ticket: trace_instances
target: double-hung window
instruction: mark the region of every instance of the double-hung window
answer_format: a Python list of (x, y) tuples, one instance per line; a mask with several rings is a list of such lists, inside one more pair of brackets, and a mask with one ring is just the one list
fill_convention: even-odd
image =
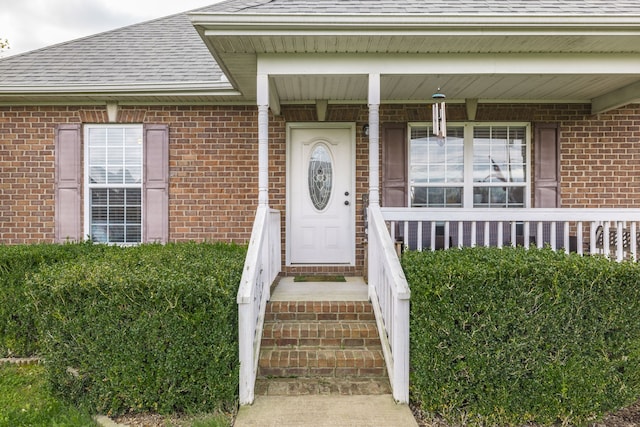
[(440, 139), (432, 134), (431, 126), (424, 124), (410, 124), (409, 176), (410, 202), (411, 207), (521, 208), (530, 206), (530, 175), (529, 171), (530, 129), (529, 124), (499, 124), (475, 123), (457, 124), (448, 124), (446, 140)]
[(85, 130), (85, 232), (93, 242), (121, 244), (135, 244), (142, 242), (142, 223), (143, 147), (143, 127), (139, 125), (86, 125)]

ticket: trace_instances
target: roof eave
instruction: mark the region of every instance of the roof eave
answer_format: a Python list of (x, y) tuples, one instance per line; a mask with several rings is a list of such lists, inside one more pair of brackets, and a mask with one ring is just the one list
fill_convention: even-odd
[(457, 33), (466, 35), (478, 31), (484, 34), (497, 34), (512, 33), (521, 35), (529, 33), (536, 34), (640, 34), (640, 15), (554, 15), (548, 14), (526, 15), (484, 15), (480, 14), (468, 15), (419, 15), (389, 14), (381, 15), (359, 14), (342, 14), (338, 15), (316, 14), (238, 14), (192, 13), (190, 18), (194, 26), (202, 28), (206, 35), (263, 34), (330, 34), (351, 33), (363, 35), (370, 34), (430, 34), (442, 32), (453, 35)]
[(170, 99), (178, 97), (206, 98), (225, 97), (241, 97), (241, 93), (233, 88), (228, 82), (194, 82), (190, 83), (160, 84), (115, 85), (117, 84), (107, 85), (83, 84), (76, 85), (44, 86), (0, 86), (0, 103), (5, 99), (19, 99), (25, 102), (40, 102), (44, 99), (53, 102), (67, 101), (72, 102), (94, 102), (98, 100), (124, 100), (146, 98), (161, 99), (165, 98)]

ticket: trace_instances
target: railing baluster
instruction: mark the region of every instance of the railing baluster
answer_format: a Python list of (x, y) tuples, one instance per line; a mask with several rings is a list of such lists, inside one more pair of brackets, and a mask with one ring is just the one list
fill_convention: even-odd
[(450, 225), (449, 221), (447, 221), (445, 222), (444, 231), (444, 246), (443, 244), (444, 249), (448, 249), (450, 245), (449, 246), (450, 229)]
[(477, 224), (475, 220), (471, 222), (471, 247), (475, 247), (477, 244)]
[(610, 223), (611, 222), (607, 221), (604, 223), (603, 240), (603, 248), (605, 255), (609, 258), (611, 258), (610, 241)]
[(637, 231), (637, 225), (636, 221), (632, 221), (630, 227), (630, 257), (632, 261), (636, 261), (637, 251), (637, 240), (638, 236)]
[(404, 221), (404, 230), (403, 243), (405, 248), (409, 248), (409, 221)]
[(583, 243), (584, 245), (583, 236), (583, 223), (584, 222), (580, 221), (577, 223), (576, 244), (576, 248), (577, 252), (579, 255), (583, 255)]
[(624, 259), (624, 252), (623, 248), (624, 242), (624, 223), (619, 220), (616, 224), (616, 260), (619, 262)]
[(542, 248), (544, 244), (543, 224), (542, 220), (537, 222), (536, 233), (536, 243), (537, 248)]
[(430, 235), (430, 247), (432, 251), (436, 249), (436, 243), (435, 245), (436, 235), (436, 222), (432, 221), (431, 220)]
[(484, 226), (484, 247), (489, 247), (490, 245), (490, 225), (491, 225), (489, 221), (485, 221)]
[(422, 221), (418, 221), (417, 226), (417, 251), (422, 251), (423, 249), (423, 223)]

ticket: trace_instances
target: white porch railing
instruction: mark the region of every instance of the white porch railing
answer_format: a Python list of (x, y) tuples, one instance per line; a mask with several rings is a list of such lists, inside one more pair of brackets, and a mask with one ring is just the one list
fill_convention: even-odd
[(381, 208), (382, 214), (389, 227), (392, 240), (400, 242), (407, 248), (418, 250), (430, 250), (466, 246), (494, 246), (499, 247), (521, 245), (542, 247), (548, 244), (551, 248), (575, 252), (579, 254), (600, 254), (619, 261), (627, 259), (637, 260), (640, 247), (640, 209), (444, 209), (403, 208)]
[(401, 403), (408, 403), (409, 399), (409, 309), (410, 291), (391, 238), (379, 207), (375, 206), (369, 206), (368, 221), (368, 270), (369, 294), (375, 313), (394, 399)]
[(240, 377), (239, 391), (240, 405), (247, 405), (253, 403), (254, 397), (254, 391), (266, 304), (270, 297), (270, 287), (280, 271), (281, 263), (280, 212), (261, 205), (257, 210), (240, 285), (237, 296), (239, 323), (239, 343)]

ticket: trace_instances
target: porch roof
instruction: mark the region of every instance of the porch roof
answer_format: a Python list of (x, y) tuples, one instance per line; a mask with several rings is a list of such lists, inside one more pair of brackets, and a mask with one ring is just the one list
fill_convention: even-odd
[(437, 2), (405, 1), (399, 4), (392, 1), (324, 1), (280, 0), (260, 2), (246, 9), (233, 9), (241, 0), (228, 2), (225, 12), (200, 11), (191, 15), (192, 21), (221, 67), (230, 77), (233, 84), (246, 96), (255, 98), (256, 73), (269, 73), (271, 80), (272, 104), (317, 101), (367, 103), (367, 74), (381, 73), (381, 102), (428, 102), (439, 87), (453, 103), (475, 98), (481, 102), (569, 102), (592, 103), (594, 113), (640, 101), (640, 5), (627, 2), (577, 1), (483, 1)]

